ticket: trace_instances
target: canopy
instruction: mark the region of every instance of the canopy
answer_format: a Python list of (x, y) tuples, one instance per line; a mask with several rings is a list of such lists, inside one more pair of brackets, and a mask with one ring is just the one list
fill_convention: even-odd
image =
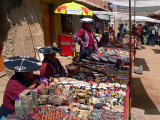
[[(144, 21), (147, 22), (145, 21), (150, 22), (156, 22), (156, 19), (151, 18), (144, 16), (135, 16), (135, 21), (140, 21), (138, 22), (143, 21)], [(129, 18), (123, 18), (123, 20), (129, 20)], [(134, 16), (133, 17), (132, 15), (131, 20), (134, 21)]]
[(156, 23), (160, 23), (160, 20), (156, 20)]
[(109, 15), (104, 15), (106, 14), (102, 15), (96, 15), (99, 19), (108, 20), (110, 20)]
[(128, 13), (117, 12), (113, 12), (101, 11), (92, 11), (92, 13), (97, 15), (98, 18), (98, 16), (103, 17), (107, 17), (105, 16), (110, 15), (110, 19), (113, 19), (124, 20), (124, 18), (128, 18), (129, 20), (128, 16), (129, 18)]
[(71, 3), (67, 3), (63, 4), (60, 6), (55, 10), (55, 13), (67, 14), (80, 15), (92, 15), (92, 11), (90, 10), (86, 7), (80, 4), (73, 2), (69, 2)]
[[(135, 21), (143, 21), (152, 22), (156, 22), (156, 19), (151, 18), (144, 16), (135, 16)], [(131, 20), (134, 20), (134, 16), (132, 16)]]
[[(149, 7), (156, 6), (160, 6), (160, 0), (136, 0), (136, 8), (137, 7)], [(118, 5), (123, 6), (129, 6), (129, 0), (102, 0), (105, 1)], [(131, 0), (131, 7), (134, 7), (134, 2), (135, 0)]]

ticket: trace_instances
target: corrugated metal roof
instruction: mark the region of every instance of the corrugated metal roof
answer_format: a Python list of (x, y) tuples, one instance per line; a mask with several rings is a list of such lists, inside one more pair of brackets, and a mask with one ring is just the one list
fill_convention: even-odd
[(97, 0), (74, 0), (78, 2), (83, 2), (84, 3), (95, 7), (98, 8), (105, 10), (107, 10), (108, 7), (108, 5), (106, 6), (107, 8), (105, 8), (105, 6), (103, 8), (104, 2), (105, 1)]

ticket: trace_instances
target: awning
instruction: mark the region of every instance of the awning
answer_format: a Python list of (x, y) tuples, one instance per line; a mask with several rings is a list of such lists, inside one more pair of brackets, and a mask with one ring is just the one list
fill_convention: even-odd
[(129, 16), (128, 13), (117, 12), (113, 12), (101, 11), (92, 11), (93, 14), (100, 15), (109, 15), (110, 17), (110, 19), (125, 20), (127, 17), (129, 20)]
[(160, 23), (160, 20), (156, 20), (156, 23)]
[[(160, 6), (160, 0), (136, 0), (136, 8), (137, 7), (147, 7), (156, 6)], [(102, 1), (107, 1), (107, 2), (122, 6), (129, 6), (129, 0), (104, 0)], [(131, 7), (134, 7), (134, 2), (135, 0), (131, 0)]]
[[(135, 21), (143, 21), (152, 22), (156, 22), (156, 19), (150, 18), (151, 17), (141, 16), (135, 16)], [(131, 19), (134, 20), (134, 16), (133, 15)]]
[(109, 15), (96, 15), (99, 19), (107, 20), (111, 20), (110, 19)]

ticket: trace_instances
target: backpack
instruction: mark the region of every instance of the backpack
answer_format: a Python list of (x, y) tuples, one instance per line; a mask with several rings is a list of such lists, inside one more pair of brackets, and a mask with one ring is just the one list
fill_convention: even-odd
[(144, 27), (143, 29), (143, 33), (146, 33), (147, 31)]
[(156, 35), (156, 29), (153, 27), (151, 30), (151, 35)]

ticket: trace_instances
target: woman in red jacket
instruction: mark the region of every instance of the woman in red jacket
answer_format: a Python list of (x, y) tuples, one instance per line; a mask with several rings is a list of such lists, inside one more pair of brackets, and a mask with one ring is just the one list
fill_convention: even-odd
[(59, 60), (58, 59), (57, 57), (56, 59), (56, 53), (61, 52), (62, 50), (61, 48), (50, 46), (52, 47), (43, 47), (37, 50), (39, 51), (39, 52), (44, 54), (44, 60), (42, 62), (42, 67), (40, 69), (40, 76), (43, 78), (44, 77), (48, 79), (50, 79), (50, 77), (61, 76), (67, 76), (67, 74), (64, 68), (61, 64)]
[(93, 19), (89, 18), (84, 18), (79, 21), (82, 23), (82, 28), (75, 34), (77, 35), (74, 35), (73, 39), (76, 43), (77, 41), (81, 47), (80, 48), (80, 62), (82, 59), (86, 59), (91, 53), (93, 53), (97, 48), (98, 50), (97, 41), (93, 32), (90, 27), (90, 26), (93, 21)]
[(1, 107), (0, 108), (0, 118), (3, 116), (7, 116), (8, 114), (12, 114), (15, 112), (15, 108), (14, 107), (15, 101), (19, 99), (19, 96), (24, 90), (29, 89), (39, 92), (46, 87), (45, 86), (45, 85), (40, 83), (39, 76), (33, 74), (33, 71), (39, 70), (42, 64), (38, 59), (37, 61), (37, 59), (24, 56), (15, 56), (17, 57), (12, 57), (5, 60), (4, 59), (4, 64), (7, 68), (15, 71), (15, 74), (11, 77), (6, 86), (5, 93), (4, 91), (3, 103)]

